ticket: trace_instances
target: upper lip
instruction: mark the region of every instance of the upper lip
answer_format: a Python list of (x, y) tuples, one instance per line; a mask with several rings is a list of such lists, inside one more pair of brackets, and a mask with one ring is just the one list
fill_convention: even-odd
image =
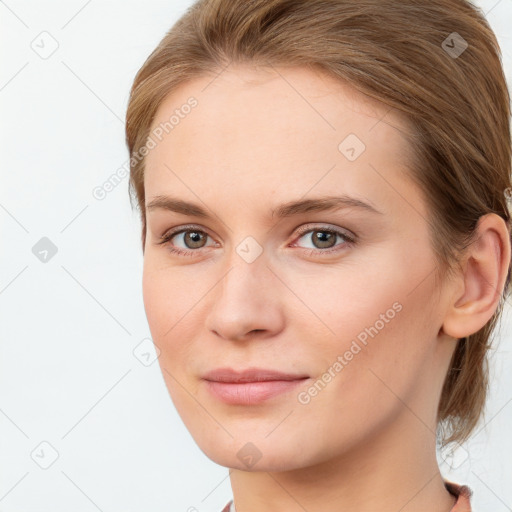
[(237, 383), (284, 380), (289, 381), (307, 378), (309, 375), (301, 374), (293, 374), (285, 373), (269, 369), (257, 368), (251, 368), (244, 370), (238, 372), (230, 368), (219, 368), (205, 374), (202, 378), (209, 381), (226, 382)]

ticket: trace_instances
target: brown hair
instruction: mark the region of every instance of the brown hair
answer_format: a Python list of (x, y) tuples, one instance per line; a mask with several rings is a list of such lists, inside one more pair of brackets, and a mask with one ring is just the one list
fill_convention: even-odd
[[(313, 66), (343, 81), (363, 93), (404, 114), (409, 123), (408, 139), (415, 159), (409, 173), (423, 192), (428, 207), (431, 242), (439, 265), (436, 277), (456, 270), (461, 253), (474, 241), (479, 217), (493, 212), (505, 220), (510, 231), (510, 220), (506, 192), (511, 186), (510, 97), (502, 67), (500, 49), (495, 36), (481, 11), (466, 0), (248, 0), (198, 0), (171, 28), (137, 73), (131, 91), (126, 118), (126, 140), (130, 155), (130, 200), (135, 193), (142, 220), (142, 244), (144, 248), (146, 233), (144, 178), (144, 160), (140, 153), (147, 141), (154, 116), (162, 100), (178, 86), (194, 78), (220, 71), (232, 63), (269, 66)], [(458, 341), (442, 390), (437, 419), (443, 445), (467, 440), (482, 415), (489, 387), (488, 352), (491, 347), (490, 339), (510, 289), (510, 266), (497, 310), (487, 324), (477, 332)]]

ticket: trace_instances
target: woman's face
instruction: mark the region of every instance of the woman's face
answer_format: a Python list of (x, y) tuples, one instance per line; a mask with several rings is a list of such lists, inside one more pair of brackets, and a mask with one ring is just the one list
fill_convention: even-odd
[[(428, 236), (427, 211), (420, 191), (407, 177), (407, 144), (402, 134), (409, 128), (398, 114), (327, 76), (300, 68), (264, 71), (241, 66), (190, 82), (173, 92), (161, 105), (152, 126), (154, 143), (146, 159), (145, 190), (147, 222), (143, 278), (144, 305), (153, 339), (161, 352), (159, 361), (167, 387), (180, 416), (201, 450), (219, 465), (248, 470), (285, 470), (309, 466), (350, 453), (353, 449), (406, 432), (434, 431), (437, 405), (452, 346), (440, 331), (447, 299), (434, 280), (436, 265)], [(256, 368), (292, 374), (297, 380), (260, 384), (213, 384), (204, 379), (207, 373), (224, 368), (240, 371)], [(160, 243), (170, 231), (179, 232)]]

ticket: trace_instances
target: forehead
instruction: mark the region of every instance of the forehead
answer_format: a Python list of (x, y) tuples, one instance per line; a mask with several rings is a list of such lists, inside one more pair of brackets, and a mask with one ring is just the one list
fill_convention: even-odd
[[(259, 68), (244, 66), (230, 67), (222, 72), (200, 77), (182, 85), (167, 96), (160, 106), (151, 127), (151, 132), (167, 124), (155, 146), (146, 157), (145, 197), (166, 192), (162, 188), (177, 189), (191, 198), (191, 190), (186, 190), (185, 179), (197, 194), (211, 195), (212, 188), (237, 191), (261, 199), (270, 192), (282, 189), (285, 183), (289, 196), (303, 196), (313, 188), (319, 193), (341, 188), (347, 193), (364, 190), (374, 201), (399, 199), (398, 191), (388, 184), (402, 180), (409, 162), (409, 146), (403, 135), (410, 129), (405, 118), (400, 113), (356, 90), (343, 82), (316, 70), (304, 68)], [(185, 108), (191, 97), (196, 101), (194, 108)], [(171, 128), (168, 123), (175, 116)]]
[[(152, 129), (169, 120), (173, 113), (180, 110), (192, 95), (198, 103), (191, 118), (197, 118), (205, 129), (211, 128), (214, 121), (216, 129), (210, 136), (236, 135), (233, 124), (251, 127), (260, 137), (267, 133), (272, 134), (284, 126), (289, 129), (281, 134), (283, 138), (288, 134), (311, 133), (320, 134), (322, 131), (336, 138), (352, 127), (360, 131), (359, 136), (379, 142), (377, 137), (385, 133), (384, 126), (372, 134), (368, 133), (378, 124), (382, 123), (396, 131), (396, 139), (400, 138), (400, 132), (409, 128), (405, 117), (398, 111), (357, 90), (346, 82), (313, 68), (296, 67), (288, 68), (253, 67), (246, 65), (233, 66), (192, 80), (181, 85), (167, 96), (160, 105), (152, 124)], [(180, 124), (190, 126), (194, 121)], [(172, 132), (179, 132), (174, 125)]]

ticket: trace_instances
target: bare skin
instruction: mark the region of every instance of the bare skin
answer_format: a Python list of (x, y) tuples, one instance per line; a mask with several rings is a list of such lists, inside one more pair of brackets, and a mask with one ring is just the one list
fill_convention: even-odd
[[(148, 209), (143, 272), (144, 305), (153, 339), (161, 352), (159, 361), (170, 396), (197, 445), (213, 461), (228, 468), (237, 512), (341, 511), (362, 512), (449, 512), (456, 501), (444, 486), (435, 453), (436, 413), (443, 382), (458, 338), (476, 332), (490, 319), (498, 304), (511, 252), (505, 222), (494, 214), (480, 219), (479, 238), (462, 262), (464, 271), (450, 280), (434, 281), (436, 262), (428, 237), (427, 210), (420, 190), (407, 178), (408, 146), (402, 135), (408, 128), (402, 117), (345, 85), (310, 69), (257, 69), (233, 65), (221, 74), (198, 78), (173, 91), (160, 106), (152, 128), (165, 121), (192, 96), (199, 102), (147, 156), (145, 182), (146, 206), (158, 196), (170, 196), (202, 206), (211, 218), (176, 212), (159, 207)], [(225, 404), (210, 393), (202, 376), (219, 366), (240, 369), (259, 367), (309, 376), (298, 387), (255, 405)], [(359, 206), (304, 212), (281, 218), (269, 212), (283, 203), (343, 194), (372, 205), (380, 214)], [(187, 233), (176, 234), (167, 244), (158, 244), (164, 233), (192, 224)], [(328, 372), (331, 380), (315, 392), (314, 384)], [(366, 146), (361, 153), (354, 138), (338, 147), (352, 133)], [(188, 255), (172, 254), (170, 247), (183, 249)], [(375, 327), (364, 343), (360, 341), (371, 326)], [(258, 255), (251, 262), (241, 255)], [(248, 449), (253, 459), (242, 458)], [(356, 238), (351, 245), (345, 235)]]

